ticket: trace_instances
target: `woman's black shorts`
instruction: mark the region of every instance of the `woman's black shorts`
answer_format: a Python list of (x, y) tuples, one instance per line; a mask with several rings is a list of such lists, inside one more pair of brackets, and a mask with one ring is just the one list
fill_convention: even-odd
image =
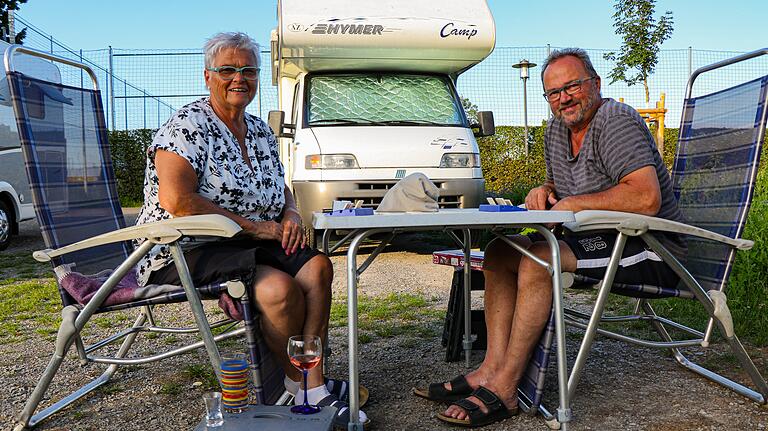
[[(185, 251), (184, 255), (194, 284), (199, 286), (236, 279), (252, 282), (257, 264), (273, 267), (294, 277), (306, 263), (321, 252), (310, 247), (300, 248), (294, 253), (287, 256), (280, 242), (259, 240), (247, 238), (236, 238), (206, 243)], [(150, 284), (181, 284), (175, 265), (172, 263), (151, 273), (149, 279)]]

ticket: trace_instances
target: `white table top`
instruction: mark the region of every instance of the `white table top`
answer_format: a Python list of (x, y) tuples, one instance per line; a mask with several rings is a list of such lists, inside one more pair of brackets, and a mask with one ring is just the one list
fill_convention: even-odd
[(398, 212), (377, 213), (367, 216), (330, 216), (329, 214), (317, 212), (313, 214), (313, 228), (318, 229), (361, 229), (384, 228), (434, 227), (452, 227), (456, 228), (469, 227), (473, 228), (515, 225), (555, 223), (562, 223), (575, 221), (573, 213), (569, 211), (525, 211), (503, 212), (482, 212), (475, 208), (469, 209), (442, 209), (437, 212)]

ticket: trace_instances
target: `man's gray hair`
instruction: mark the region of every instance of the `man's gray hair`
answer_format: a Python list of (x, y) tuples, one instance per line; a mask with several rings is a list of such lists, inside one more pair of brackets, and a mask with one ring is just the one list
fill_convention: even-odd
[(580, 48), (564, 48), (551, 52), (545, 61), (541, 70), (541, 79), (543, 84), (543, 78), (547, 67), (553, 62), (564, 57), (570, 56), (578, 58), (583, 64), (590, 77), (599, 77), (591, 62), (591, 61), (586, 51)]
[(260, 49), (259, 44), (254, 41), (251, 37), (244, 33), (240, 32), (222, 32), (214, 35), (205, 42), (204, 49), (204, 60), (206, 68), (214, 67), (213, 63), (216, 56), (223, 50), (233, 48), (241, 50), (250, 51), (254, 56), (256, 60), (256, 66), (260, 67), (261, 62), (260, 55)]

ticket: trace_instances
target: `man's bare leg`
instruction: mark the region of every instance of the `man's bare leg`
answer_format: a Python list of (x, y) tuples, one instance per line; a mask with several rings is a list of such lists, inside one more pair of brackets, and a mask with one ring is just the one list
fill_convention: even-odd
[[(505, 242), (495, 238), (486, 248), (483, 269), (485, 281), (484, 304), (487, 333), (487, 348), (485, 357), (479, 368), (465, 375), (470, 386), (474, 389), (482, 385), (484, 386), (506, 359), (505, 355), (507, 350), (514, 313), (517, 294), (517, 270), (520, 259), (520, 254)], [(526, 236), (516, 236), (511, 239), (526, 248), (530, 247), (531, 242)], [(450, 383), (445, 383), (446, 389), (450, 390)]]
[[(516, 307), (510, 331), (507, 335), (508, 344), (502, 365), (495, 370), (494, 378), (483, 385), (496, 394), (509, 410), (517, 406), (517, 387), (533, 350), (550, 315), (552, 296), (552, 288), (551, 277), (547, 270), (528, 258), (522, 258), (519, 263), (517, 279), (518, 283)], [(574, 271), (576, 267), (576, 258), (568, 246), (561, 242), (560, 247), (562, 271)], [(549, 261), (550, 251), (547, 243), (540, 242), (533, 245), (528, 249), (541, 259)], [(446, 410), (445, 415), (459, 419), (465, 419), (467, 415), (463, 408), (453, 405)], [(471, 396), (469, 400), (479, 406), (483, 412), (487, 412), (486, 406), (477, 398)]]

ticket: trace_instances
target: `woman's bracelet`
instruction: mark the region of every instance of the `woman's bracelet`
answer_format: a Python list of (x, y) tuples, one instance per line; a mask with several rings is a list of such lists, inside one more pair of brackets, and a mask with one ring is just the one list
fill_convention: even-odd
[(284, 212), (293, 212), (301, 217), (301, 215), (297, 208), (293, 207), (285, 207), (284, 210)]

